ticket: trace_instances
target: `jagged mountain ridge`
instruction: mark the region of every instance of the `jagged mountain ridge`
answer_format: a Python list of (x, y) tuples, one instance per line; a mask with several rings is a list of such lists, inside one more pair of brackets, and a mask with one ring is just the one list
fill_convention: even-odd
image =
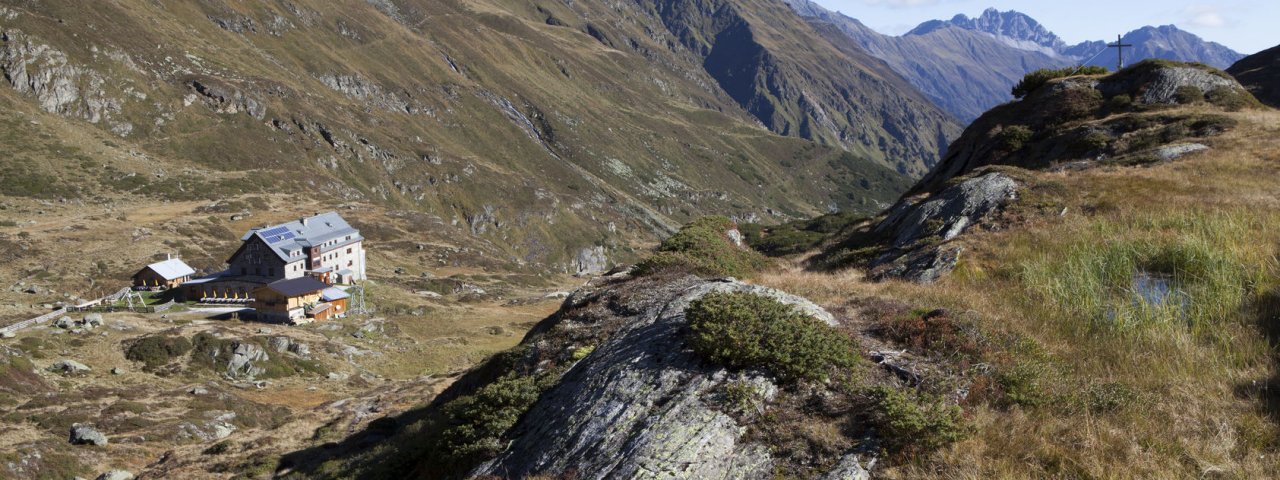
[[(700, 2), (688, 15), (675, 15), (670, 2), (544, 2), (421, 0), (353, 2), (133, 2), (80, 4), (9, 2), (0, 3), (0, 66), (10, 87), (2, 94), (93, 126), (151, 159), (155, 170), (213, 169), (213, 188), (191, 189), (173, 174), (160, 180), (133, 172), (82, 172), (66, 162), (30, 162), (39, 173), (64, 178), (55, 190), (67, 192), (113, 189), (165, 197), (218, 197), (250, 190), (217, 191), (227, 178), (245, 176), (258, 184), (251, 191), (304, 191), (340, 201), (371, 202), (425, 213), (448, 228), (505, 244), (511, 259), (545, 266), (570, 262), (579, 248), (603, 245), (614, 251), (631, 238), (669, 231), (698, 212), (719, 212), (743, 218), (800, 216), (835, 208), (875, 208), (908, 184), (899, 172), (921, 175), (960, 128), (882, 64), (844, 42), (827, 42), (780, 3), (758, 0)], [(755, 62), (727, 67), (707, 60), (739, 48), (753, 51)], [(711, 43), (727, 25), (734, 31)]]
[[(1106, 41), (1086, 42), (1070, 46), (1046, 27), (1028, 15), (1015, 11), (1001, 12), (991, 7), (975, 18), (960, 14), (949, 20), (928, 20), (901, 36), (884, 35), (843, 14), (831, 11), (809, 0), (792, 0), (792, 8), (815, 24), (831, 25), (873, 55), (885, 61), (935, 102), (958, 118), (967, 121), (975, 119), (989, 108), (1011, 100), (1010, 88), (1028, 72), (1041, 68), (1054, 68), (1074, 65), (1081, 62), (1114, 68), (1114, 55), (1106, 55)], [(1127, 64), (1152, 58), (1203, 63), (1223, 69), (1243, 56), (1238, 53), (1171, 26), (1141, 28), (1124, 36), (1124, 41), (1136, 46), (1125, 51)]]

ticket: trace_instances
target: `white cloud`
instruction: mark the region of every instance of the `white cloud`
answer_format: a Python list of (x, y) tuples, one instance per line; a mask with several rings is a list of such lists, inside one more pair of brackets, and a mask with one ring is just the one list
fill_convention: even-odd
[(1183, 13), (1185, 17), (1186, 24), (1192, 27), (1209, 28), (1222, 28), (1230, 26), (1232, 24), (1215, 6), (1192, 6), (1185, 9)]

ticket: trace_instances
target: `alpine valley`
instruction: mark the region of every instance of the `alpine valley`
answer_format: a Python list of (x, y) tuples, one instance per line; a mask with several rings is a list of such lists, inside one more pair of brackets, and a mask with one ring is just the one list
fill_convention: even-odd
[(0, 0), (0, 479), (259, 479), (1276, 478), (1280, 472), (1280, 111), (1280, 46), (1247, 56), (1172, 26), (1132, 26), (1126, 68), (1116, 71), (1103, 41), (1070, 45), (1025, 13), (995, 10), (924, 22), (897, 37), (807, 0)]

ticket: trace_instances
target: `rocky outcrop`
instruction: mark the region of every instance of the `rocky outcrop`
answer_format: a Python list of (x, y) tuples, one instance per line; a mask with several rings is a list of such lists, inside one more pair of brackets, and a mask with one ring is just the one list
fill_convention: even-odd
[(1230, 111), (1254, 105), (1245, 88), (1222, 72), (1202, 65), (1150, 60), (1142, 62), (1108, 76), (1076, 76), (1053, 80), (1029, 93), (1024, 99), (993, 108), (974, 122), (949, 148), (942, 161), (909, 191), (907, 195), (935, 192), (951, 180), (988, 165), (1009, 165), (1030, 169), (1044, 169), (1068, 162), (1131, 164), (1162, 160), (1156, 148), (1169, 143), (1203, 143), (1200, 139), (1216, 136), (1233, 126), (1236, 122), (1228, 117), (1197, 111), (1152, 109), (1148, 106), (1175, 106), (1187, 103), (1206, 105), (1206, 110)]
[(223, 81), (209, 77), (195, 77), (187, 80), (186, 84), (195, 95), (211, 108), (220, 113), (231, 114), (244, 112), (256, 119), (261, 120), (265, 118), (267, 112), (266, 107), (262, 102), (248, 95), (241, 90)]
[[(830, 324), (835, 324), (830, 314), (807, 300), (774, 290), (733, 281), (708, 281), (691, 278), (634, 287), (637, 291), (621, 294), (630, 301), (615, 307), (623, 316), (609, 323), (620, 327), (565, 374), (540, 399), (513, 429), (509, 446), (496, 458), (473, 470), (472, 476), (496, 475), (511, 478), (574, 473), (580, 479), (687, 478), (772, 478), (774, 460), (768, 447), (744, 438), (745, 427), (711, 401), (717, 389), (730, 382), (751, 385), (767, 402), (779, 388), (767, 378), (750, 372), (733, 373), (704, 361), (684, 346), (685, 308), (693, 301), (713, 291), (755, 292), (795, 306)], [(597, 308), (590, 305), (615, 301), (619, 286), (590, 286), (567, 298), (562, 311)], [(837, 470), (851, 472), (861, 468), (842, 464)], [(602, 321), (589, 316), (575, 321)]]
[(874, 228), (874, 233), (888, 239), (886, 250), (870, 263), (871, 276), (876, 279), (897, 278), (924, 283), (932, 282), (951, 271), (957, 263), (961, 249), (944, 243), (955, 238), (972, 226), (977, 225), (1017, 198), (1018, 183), (1000, 172), (991, 172), (973, 177), (946, 188), (935, 194), (913, 199), (905, 199), (892, 209), (883, 221)]
[(270, 359), (267, 352), (256, 344), (248, 342), (239, 342), (234, 345), (231, 356), (227, 362), (226, 373), (228, 377), (251, 379), (265, 372), (265, 368), (259, 365)]
[(121, 111), (122, 102), (107, 95), (104, 89), (106, 82), (102, 75), (93, 70), (71, 63), (65, 53), (49, 45), (42, 43), (18, 30), (0, 30), (0, 70), (8, 84), (19, 93), (33, 97), (42, 109), (48, 112), (81, 118), (92, 123), (98, 123)]
[(1242, 91), (1243, 87), (1231, 77), (1220, 72), (1186, 65), (1172, 64), (1149, 70), (1136, 75), (1117, 75), (1109, 77), (1098, 83), (1095, 87), (1107, 97), (1123, 94), (1133, 94), (1133, 101), (1146, 105), (1160, 104), (1167, 105), (1179, 104), (1179, 89), (1195, 89), (1203, 94), (1219, 88)]

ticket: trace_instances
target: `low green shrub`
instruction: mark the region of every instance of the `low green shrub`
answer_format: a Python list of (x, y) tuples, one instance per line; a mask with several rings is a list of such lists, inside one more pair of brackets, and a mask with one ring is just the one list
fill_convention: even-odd
[(188, 353), (192, 348), (192, 344), (188, 339), (178, 336), (167, 336), (160, 335), (145, 337), (131, 343), (125, 351), (125, 357), (129, 360), (143, 363), (146, 369), (153, 369), (164, 365), (175, 359)]
[(535, 377), (510, 374), (481, 388), (473, 394), (459, 397), (442, 406), (445, 421), (438, 440), (439, 453), (449, 464), (473, 464), (477, 461), (497, 454), (503, 449), (501, 438), (538, 399), (541, 389)]
[(878, 431), (880, 440), (888, 451), (908, 456), (930, 451), (962, 439), (969, 433), (970, 428), (964, 421), (960, 407), (946, 405), (941, 398), (924, 394), (899, 390), (884, 386), (871, 388), (868, 394), (874, 405), (871, 421)]
[(1012, 95), (1016, 98), (1023, 98), (1054, 79), (1078, 75), (1101, 75), (1109, 72), (1105, 67), (1093, 66), (1078, 66), (1055, 69), (1039, 69), (1029, 73), (1012, 88)]
[(707, 360), (735, 369), (761, 368), (785, 383), (794, 383), (803, 380), (820, 381), (830, 377), (833, 372), (848, 371), (857, 366), (856, 344), (850, 337), (817, 320), (773, 299), (755, 294), (713, 292), (691, 303), (686, 312), (690, 327), (689, 342), (693, 349)]
[(1220, 86), (1212, 89), (1205, 93), (1204, 98), (1210, 103), (1229, 111), (1237, 111), (1251, 105), (1250, 98), (1231, 87)]
[(1205, 100), (1205, 94), (1203, 90), (1196, 86), (1192, 85), (1182, 85), (1177, 88), (1174, 93), (1174, 99), (1179, 104), (1191, 104), (1201, 102)]
[(998, 135), (997, 139), (1004, 150), (1012, 152), (1022, 149), (1031, 139), (1033, 135), (1032, 131), (1029, 127), (1022, 125), (1011, 125), (1004, 128)]
[(656, 253), (636, 265), (633, 275), (644, 276), (667, 271), (685, 271), (704, 276), (724, 276), (743, 277), (768, 266), (768, 260), (759, 253), (736, 245), (729, 239), (726, 232), (736, 228), (735, 224), (725, 216), (712, 216), (699, 219), (685, 226), (678, 232), (661, 243)]

